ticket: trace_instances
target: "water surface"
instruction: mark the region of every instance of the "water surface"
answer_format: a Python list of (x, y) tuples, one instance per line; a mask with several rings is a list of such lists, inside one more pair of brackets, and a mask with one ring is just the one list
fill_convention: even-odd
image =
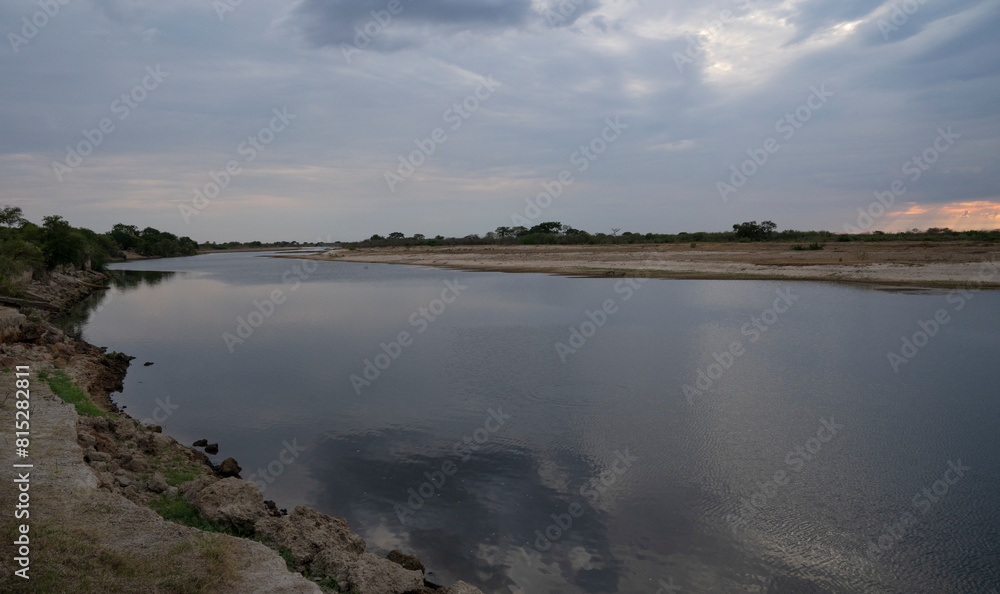
[[(1000, 294), (994, 292), (901, 294), (828, 284), (739, 281), (582, 279), (339, 262), (317, 263), (241, 254), (214, 254), (190, 258), (123, 263), (120, 287), (82, 306), (74, 323), (88, 341), (136, 356), (117, 402), (138, 419), (157, 423), (184, 444), (203, 437), (221, 443), (216, 462), (231, 455), (281, 508), (304, 504), (347, 519), (376, 552), (397, 548), (420, 556), (435, 582), (471, 581), (487, 592), (987, 592), (1000, 586), (1000, 463), (998, 459)], [(895, 371), (887, 357), (943, 308), (949, 319)]]

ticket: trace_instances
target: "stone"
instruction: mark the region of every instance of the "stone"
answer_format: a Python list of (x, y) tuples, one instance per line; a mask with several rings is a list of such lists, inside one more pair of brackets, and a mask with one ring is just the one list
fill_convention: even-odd
[(348, 568), (346, 581), (349, 588), (354, 588), (361, 594), (401, 594), (423, 587), (423, 575), (421, 571), (408, 570), (393, 562), (370, 553), (364, 553)]
[(192, 443), (193, 447), (203, 447), (208, 445), (208, 443), (207, 439), (200, 439)]
[(92, 451), (85, 454), (85, 459), (89, 462), (100, 462), (107, 463), (111, 461), (112, 457), (109, 453), (98, 451)]
[(339, 583), (346, 583), (348, 578), (348, 572), (351, 566), (357, 561), (360, 556), (356, 553), (342, 549), (330, 548), (325, 548), (315, 555), (308, 569), (311, 574), (332, 577)]
[(132, 458), (126, 466), (130, 470), (134, 472), (141, 473), (145, 473), (148, 469), (148, 464), (145, 459), (137, 456)]
[(117, 445), (100, 433), (92, 434), (95, 439), (95, 443), (94, 446), (97, 451), (114, 455), (113, 454), (117, 453)]
[[(291, 514), (267, 517), (257, 523), (255, 529), (256, 535), (280, 547), (287, 548), (292, 556), (297, 570), (311, 570), (313, 574), (322, 573), (343, 582), (346, 575), (346, 567), (365, 551), (365, 541), (358, 535), (351, 533), (345, 519), (326, 515), (306, 507), (295, 507)], [(324, 557), (317, 558), (322, 552)]]
[(115, 479), (113, 475), (109, 472), (98, 472), (97, 475), (99, 487), (111, 490), (115, 487)]
[(265, 500), (265, 505), (267, 508), (269, 514), (274, 517), (280, 517), (282, 514), (278, 509), (275, 502), (272, 500)]
[(148, 479), (147, 487), (151, 492), (159, 494), (167, 491), (170, 487), (166, 481), (162, 473), (158, 472), (154, 472), (152, 476)]
[(135, 423), (131, 418), (123, 417), (112, 421), (115, 436), (120, 440), (127, 440), (132, 438), (136, 432), (136, 427)]
[(148, 430), (154, 433), (162, 433), (162, 427), (159, 425), (153, 424), (153, 425), (146, 426)]
[(124, 474), (119, 474), (114, 476), (117, 483), (123, 487), (127, 487), (131, 485), (133, 481), (128, 475)]
[(24, 328), (28, 325), (26, 316), (20, 313), (15, 309), (10, 307), (0, 306), (0, 343), (12, 343), (22, 338)]
[(212, 443), (214, 444), (209, 444), (205, 446), (205, 452), (211, 455), (218, 454), (219, 448), (218, 443)]
[(219, 476), (224, 478), (229, 477), (239, 477), (242, 469), (234, 458), (230, 457), (224, 460), (217, 468), (217, 473)]
[(234, 477), (221, 479), (202, 489), (188, 501), (197, 509), (200, 516), (216, 524), (234, 529), (239, 532), (252, 533), (256, 522), (268, 515), (263, 500), (263, 496), (257, 485)]
[(92, 434), (85, 432), (79, 432), (77, 438), (78, 443), (85, 449), (86, 449), (92, 446), (96, 443), (96, 440)]
[(408, 570), (417, 570), (423, 573), (426, 569), (420, 560), (415, 556), (405, 554), (397, 550), (393, 550), (388, 554), (386, 558), (391, 561), (398, 564)]

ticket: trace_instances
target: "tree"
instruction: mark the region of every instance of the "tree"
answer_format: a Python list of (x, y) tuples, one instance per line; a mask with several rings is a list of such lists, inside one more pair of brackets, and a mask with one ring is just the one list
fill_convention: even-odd
[(57, 215), (43, 217), (42, 250), (46, 265), (50, 268), (63, 264), (82, 265), (83, 261), (83, 239), (69, 223)]
[(134, 225), (127, 225), (120, 223), (114, 225), (110, 234), (112, 238), (118, 245), (121, 250), (133, 250), (138, 244), (139, 239), (138, 237), (139, 233), (138, 228)]
[(738, 224), (734, 224), (733, 229), (737, 238), (742, 239), (747, 239), (750, 241), (764, 241), (769, 238), (776, 227), (776, 224), (770, 221), (765, 221), (759, 224), (755, 221), (751, 221)]
[(533, 233), (556, 234), (560, 233), (564, 226), (559, 222), (545, 222), (534, 226), (527, 233)]
[(425, 235), (423, 234), (418, 233), (413, 235), (413, 239), (419, 241), (425, 239)]
[(11, 227), (20, 226), (25, 220), (22, 215), (22, 210), (20, 207), (4, 206), (0, 211), (0, 225)]
[(387, 236), (391, 239), (401, 239), (405, 238), (405, 235), (401, 232), (392, 232)]
[(512, 228), (505, 226), (501, 226), (496, 228), (495, 233), (497, 237), (501, 238), (505, 238), (513, 234)]

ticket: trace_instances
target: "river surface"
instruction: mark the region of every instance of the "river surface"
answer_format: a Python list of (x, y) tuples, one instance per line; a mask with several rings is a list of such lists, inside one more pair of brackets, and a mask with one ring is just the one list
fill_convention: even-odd
[(980, 593), (1000, 590), (1000, 292), (892, 292), (822, 283), (574, 278), (269, 258), (260, 254), (214, 254), (116, 265), (117, 287), (83, 305), (70, 322), (87, 341), (137, 357), (116, 400), (136, 419), (157, 423), (184, 444), (203, 438), (221, 445), (216, 462), (232, 455), (280, 508), (306, 505), (346, 519), (376, 553), (397, 548), (421, 557), (435, 583), (465, 579), (489, 593), (603, 592)]

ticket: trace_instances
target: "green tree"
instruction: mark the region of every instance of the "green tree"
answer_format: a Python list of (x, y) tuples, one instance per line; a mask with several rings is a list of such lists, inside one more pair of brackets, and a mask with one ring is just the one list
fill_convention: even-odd
[(772, 233), (776, 227), (776, 224), (770, 221), (765, 221), (759, 224), (755, 221), (751, 221), (738, 224), (734, 224), (733, 229), (738, 239), (748, 239), (751, 241), (764, 241), (770, 238)]
[(0, 225), (8, 227), (16, 227), (21, 225), (25, 220), (22, 215), (22, 211), (21, 207), (5, 206), (0, 211)]
[(139, 233), (138, 228), (134, 225), (126, 225), (122, 223), (114, 224), (110, 234), (112, 238), (122, 250), (133, 250), (138, 246), (139, 240)]
[(69, 264), (82, 268), (84, 256), (84, 244), (83, 237), (59, 215), (51, 215), (43, 218), (42, 249), (45, 263), (50, 269), (60, 265)]

